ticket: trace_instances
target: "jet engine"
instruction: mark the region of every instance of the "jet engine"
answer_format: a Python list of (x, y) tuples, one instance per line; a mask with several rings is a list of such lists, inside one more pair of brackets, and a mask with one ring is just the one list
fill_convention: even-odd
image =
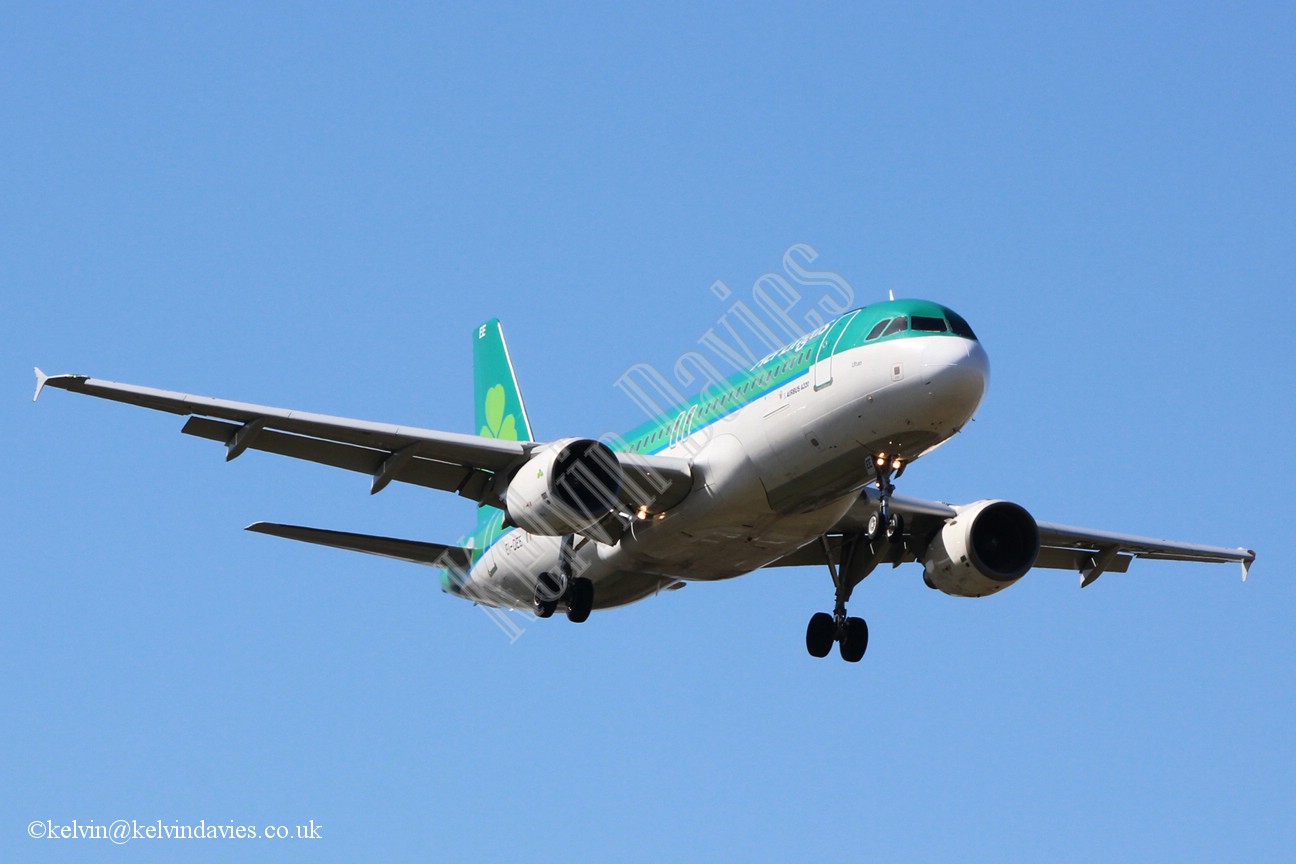
[(957, 515), (947, 521), (931, 542), (923, 559), (925, 570), (924, 578), (928, 585), (952, 596), (979, 597), (991, 595), (1016, 582), (1035, 564), (1040, 548), (1038, 527), (1033, 517), (1021, 506), (1005, 501), (986, 500), (955, 508)]
[(505, 495), (505, 510), (511, 522), (533, 534), (552, 536), (579, 534), (607, 540), (606, 525), (599, 524), (616, 511), (622, 484), (623, 471), (614, 453), (604, 444), (592, 439), (561, 439), (541, 449), (526, 462), (509, 483)]

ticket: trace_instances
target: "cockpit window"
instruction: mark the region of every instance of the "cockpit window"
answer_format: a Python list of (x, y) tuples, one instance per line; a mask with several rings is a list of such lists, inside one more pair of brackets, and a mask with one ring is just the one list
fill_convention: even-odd
[(886, 336), (905, 331), (908, 327), (908, 320), (906, 316), (902, 316), (894, 319), (881, 335)]
[(915, 331), (940, 333), (946, 332), (947, 328), (945, 322), (942, 318), (921, 316), (914, 316), (911, 320), (911, 328)]
[(951, 330), (957, 335), (970, 340), (976, 341), (976, 336), (968, 324), (962, 317), (955, 313), (947, 310), (947, 314), (951, 326)]
[(870, 341), (879, 337), (891, 319), (884, 319), (876, 324), (868, 334), (865, 341)]

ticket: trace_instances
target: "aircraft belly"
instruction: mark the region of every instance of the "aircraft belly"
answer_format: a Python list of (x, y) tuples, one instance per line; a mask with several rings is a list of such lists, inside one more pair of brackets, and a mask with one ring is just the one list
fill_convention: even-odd
[(472, 568), (469, 589), (464, 592), (468, 599), (488, 605), (508, 608), (527, 609), (531, 608), (536, 578), (540, 573), (557, 569), (561, 538), (533, 535), (515, 528), (501, 536), (482, 556)]
[(732, 578), (752, 571), (793, 552), (829, 530), (851, 506), (855, 498), (854, 494), (813, 511), (773, 516), (761, 521), (756, 531), (748, 537), (704, 536), (693, 538), (696, 554), (690, 566), (680, 574), (684, 578), (702, 580)]
[[(471, 572), (471, 578), (463, 593), (467, 599), (490, 606), (531, 611), (537, 575), (558, 570), (561, 538), (529, 534), (516, 528), (504, 535), (484, 553)], [(645, 598), (670, 587), (679, 581), (675, 577), (641, 569), (615, 546), (607, 546), (590, 541), (578, 547), (573, 562), (573, 575), (590, 578), (595, 584), (595, 609), (604, 609), (628, 604)]]
[(694, 463), (701, 484), (686, 501), (666, 514), (664, 518), (636, 522), (611, 555), (628, 557), (635, 567), (690, 580), (711, 580), (731, 578), (754, 570), (802, 546), (832, 526), (854, 501), (853, 493), (790, 514), (772, 510), (764, 487), (748, 456), (748, 449), (738, 434), (746, 430), (736, 426), (731, 434), (718, 435), (705, 444)]
[(677, 579), (656, 574), (630, 571), (616, 571), (596, 580), (594, 609), (603, 609), (623, 606), (652, 596), (677, 585)]

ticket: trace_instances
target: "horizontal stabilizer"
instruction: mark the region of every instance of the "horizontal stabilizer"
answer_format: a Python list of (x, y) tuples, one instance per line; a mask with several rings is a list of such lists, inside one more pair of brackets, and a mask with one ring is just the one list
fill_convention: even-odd
[(426, 542), (265, 522), (260, 522), (247, 526), (246, 530), (336, 548), (357, 551), (394, 559), (461, 570), (466, 570), (470, 567), (472, 550), (462, 547)]
[(36, 379), (36, 386), (33, 398), (33, 402), (37, 401), (41, 392), (50, 376), (45, 373), (38, 367), (34, 367), (34, 371)]

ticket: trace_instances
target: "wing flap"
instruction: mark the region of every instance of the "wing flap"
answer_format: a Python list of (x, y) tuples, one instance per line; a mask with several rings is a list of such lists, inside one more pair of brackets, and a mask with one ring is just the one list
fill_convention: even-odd
[(1060, 551), (1078, 550), (1084, 565), (1078, 569), (1082, 576), (1082, 587), (1089, 585), (1104, 572), (1125, 572), (1118, 569), (1121, 559), (1135, 558), (1206, 563), (1240, 563), (1242, 570), (1242, 580), (1246, 580), (1256, 556), (1254, 550), (1192, 544), (1095, 530), (1038, 521), (1041, 547)]
[[(373, 476), (377, 474), (392, 454), (384, 450), (262, 429), (246, 446), (250, 449), (301, 459)], [(469, 493), (480, 491), (491, 475), (487, 474), (476, 483), (468, 483), (475, 475), (484, 473), (467, 467), (413, 456), (392, 473), (391, 479), (444, 491)], [(229, 443), (242, 427), (230, 423), (195, 417), (188, 420), (181, 431), (186, 434), (224, 443)], [(478, 500), (471, 493), (465, 496)]]
[[(1095, 562), (1102, 553), (1082, 550), (1041, 546), (1039, 554), (1033, 568), (1067, 570), (1076, 573), (1083, 573), (1094, 569)], [(1118, 550), (1103, 568), (1103, 572), (1127, 573), (1133, 556), (1126, 554), (1120, 554)]]
[(1250, 562), (1256, 557), (1253, 551), (1240, 548), (1227, 548), (1193, 544), (1107, 532), (1043, 522), (1038, 522), (1041, 545), (1062, 548), (1095, 551), (1114, 546), (1139, 558), (1184, 561), (1215, 562)]
[(462, 571), (470, 567), (472, 550), (467, 548), (434, 543), (274, 523), (259, 522), (248, 526), (245, 530), (284, 538), (421, 564), (445, 567)]

